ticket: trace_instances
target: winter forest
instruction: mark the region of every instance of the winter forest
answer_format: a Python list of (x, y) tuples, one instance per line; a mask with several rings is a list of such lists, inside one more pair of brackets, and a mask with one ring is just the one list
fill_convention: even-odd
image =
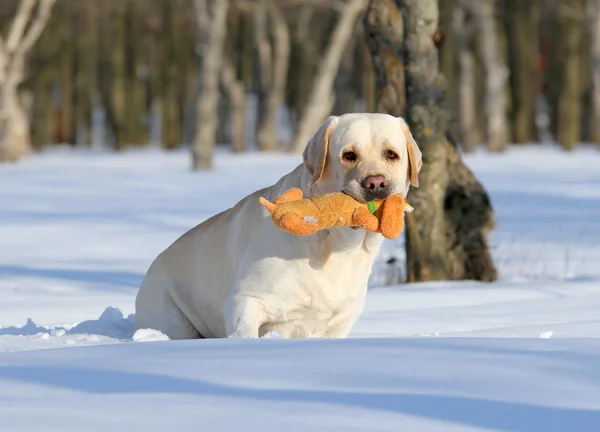
[[(191, 145), (197, 157), (195, 168), (210, 167), (213, 146), (228, 146), (235, 151), (301, 151), (308, 137), (326, 114), (360, 111), (378, 112), (377, 74), (371, 58), (364, 19), (365, 1), (257, 0), (226, 0), (217, 2), (188, 0), (114, 0), (91, 1), (65, 0), (32, 2), (0, 1), (0, 27), (4, 36), (20, 46), (13, 65), (0, 76), (1, 89), (16, 100), (3, 100), (2, 116), (21, 116), (22, 131), (3, 131), (0, 159), (10, 160), (51, 145), (66, 143), (78, 147), (101, 146), (119, 151), (130, 146), (160, 145), (168, 149)], [(439, 67), (447, 82), (446, 97), (450, 131), (463, 151), (470, 152), (479, 147), (498, 153), (510, 145), (554, 140), (569, 151), (581, 142), (600, 142), (600, 136), (594, 125), (600, 123), (600, 64), (599, 6), (595, 0), (439, 0), (439, 26), (434, 36), (439, 50)], [(2, 51), (4, 69), (12, 63), (8, 46)]]
[[(195, 429), (215, 431), (532, 431), (600, 431), (600, 89), (600, 0), (0, 0), (0, 430), (20, 432)], [(301, 168), (313, 176), (312, 156), (323, 173), (355, 172), (325, 149), (316, 157), (306, 146), (330, 138), (329, 117), (350, 113), (379, 113), (404, 118), (420, 156), (404, 134), (407, 169), (400, 170), (412, 211), (405, 213), (400, 236), (384, 239), (371, 268), (357, 258), (370, 251), (368, 232), (363, 243), (351, 244), (350, 229), (337, 226), (300, 240), (290, 235), (280, 242), (264, 208), (258, 223), (240, 201)], [(218, 323), (228, 307), (212, 304), (225, 295), (216, 288), (197, 309), (194, 301), (231, 275), (239, 287), (256, 286), (274, 298), (278, 315), (257, 327), (258, 337), (202, 335), (203, 319)], [(187, 248), (177, 249), (169, 268), (156, 274), (156, 287), (167, 287), (149, 297), (163, 307), (146, 315), (179, 319), (197, 338), (178, 338), (150, 326), (138, 328), (140, 287), (171, 244), (194, 235), (198, 223), (213, 235), (208, 246), (200, 235)], [(357, 318), (343, 338), (327, 332), (348, 309)], [(391, 179), (371, 173), (360, 183), (385, 188)], [(288, 338), (275, 330), (287, 327), (317, 330)], [(237, 270), (255, 265), (262, 277), (238, 277)], [(236, 210), (251, 221), (226, 225)], [(364, 199), (369, 216), (384, 218)], [(268, 302), (262, 302), (257, 316), (267, 316)], [(174, 291), (188, 288), (192, 294), (178, 298)], [(324, 243), (311, 257), (311, 241)], [(198, 327), (189, 310), (202, 316)], [(350, 290), (364, 280), (359, 295)]]

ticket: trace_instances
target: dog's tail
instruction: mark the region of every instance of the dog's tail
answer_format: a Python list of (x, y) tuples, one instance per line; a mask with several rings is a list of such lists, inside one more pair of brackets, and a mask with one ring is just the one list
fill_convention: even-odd
[(274, 204), (262, 197), (259, 197), (258, 199), (259, 203), (263, 205), (269, 212), (271, 214), (273, 214), (277, 207), (278, 206)]

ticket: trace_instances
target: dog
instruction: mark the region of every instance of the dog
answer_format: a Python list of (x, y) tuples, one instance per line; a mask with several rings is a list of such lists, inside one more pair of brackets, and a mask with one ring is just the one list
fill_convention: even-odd
[(233, 207), (203, 222), (180, 237), (156, 258), (147, 271), (136, 297), (135, 330), (148, 328), (160, 331), (172, 339), (213, 338), (259, 338), (272, 331), (284, 338), (345, 338), (363, 310), (369, 277), (383, 241), (382, 235), (351, 227), (337, 227), (321, 231), (306, 237), (296, 237), (275, 227), (269, 214), (257, 201), (261, 196), (271, 201), (289, 188), (298, 187), (308, 197), (342, 190), (363, 203), (401, 193), (405, 198), (410, 186), (418, 187), (418, 175), (422, 165), (422, 154), (403, 118), (382, 114), (350, 113), (328, 117), (308, 143), (303, 153), (303, 162), (273, 185), (247, 196)]

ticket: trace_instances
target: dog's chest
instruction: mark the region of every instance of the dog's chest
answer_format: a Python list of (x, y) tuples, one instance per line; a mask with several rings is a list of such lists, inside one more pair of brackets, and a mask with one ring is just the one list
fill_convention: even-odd
[(282, 307), (275, 311), (274, 322), (279, 323), (277, 331), (281, 334), (290, 337), (298, 337), (323, 336), (329, 333), (331, 328), (342, 324), (347, 320), (354, 320), (362, 308), (365, 299), (368, 279), (373, 259), (369, 256), (359, 256), (355, 254), (336, 254), (330, 258), (327, 264), (321, 268), (313, 268), (310, 263), (305, 261), (295, 263), (288, 275), (285, 292), (278, 303)]

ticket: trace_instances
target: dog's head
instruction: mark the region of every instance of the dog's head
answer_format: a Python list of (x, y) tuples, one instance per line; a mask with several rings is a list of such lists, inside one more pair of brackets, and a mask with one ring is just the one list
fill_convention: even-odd
[(421, 153), (404, 119), (384, 114), (366, 114), (360, 113), (329, 117), (323, 124), (309, 142), (303, 154), (305, 167), (310, 177), (311, 186), (316, 193), (328, 193), (342, 190), (360, 201), (367, 202), (376, 199), (384, 199), (393, 194), (407, 194), (410, 185), (418, 187), (418, 175), (422, 165)]

